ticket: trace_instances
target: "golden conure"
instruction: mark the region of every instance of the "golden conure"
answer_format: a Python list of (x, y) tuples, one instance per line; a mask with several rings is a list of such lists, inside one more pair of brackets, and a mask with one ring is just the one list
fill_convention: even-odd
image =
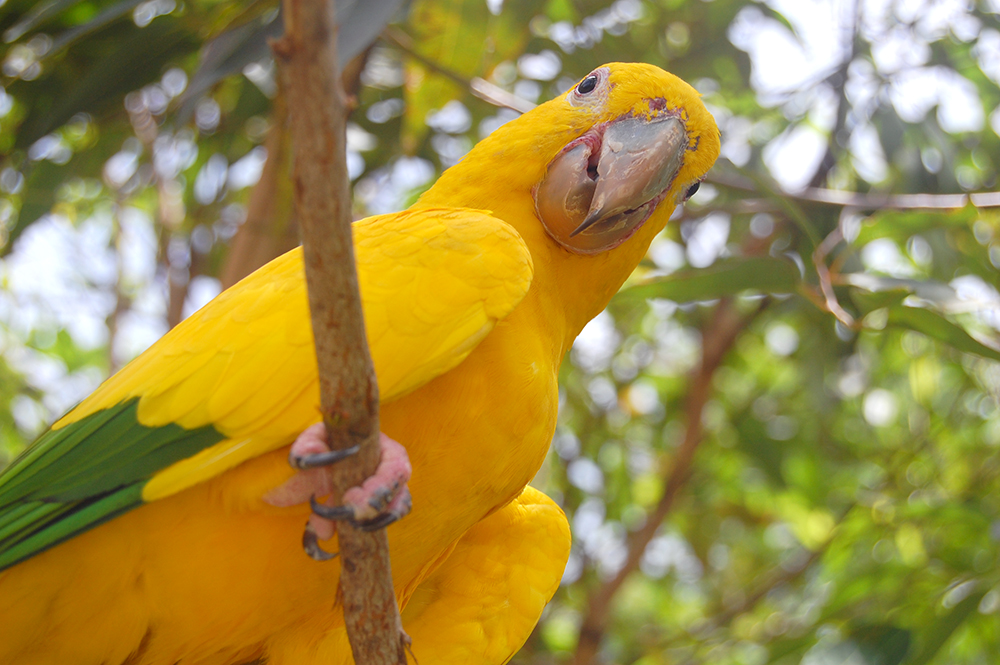
[[(621, 286), (673, 212), (703, 178), (720, 151), (717, 127), (693, 88), (649, 64), (610, 64), (597, 69), (568, 92), (494, 131), (405, 212), (364, 219), (353, 227), (365, 318), (382, 398), (382, 430), (404, 445), (411, 461), (413, 514), (388, 528), (395, 589), (419, 663), (502, 663), (521, 647), (559, 582), (569, 552), (569, 528), (559, 507), (527, 484), (542, 462), (555, 429), (558, 367), (576, 335)], [(183, 322), (64, 417), (0, 476), (0, 664), (172, 665), (262, 663), (288, 665), (351, 662), (336, 595), (340, 560), (318, 563), (303, 555), (300, 542), (309, 504), (275, 507), (262, 498), (294, 476), (286, 458), (295, 437), (319, 420), (317, 379), (300, 250), (294, 250), (258, 270)]]

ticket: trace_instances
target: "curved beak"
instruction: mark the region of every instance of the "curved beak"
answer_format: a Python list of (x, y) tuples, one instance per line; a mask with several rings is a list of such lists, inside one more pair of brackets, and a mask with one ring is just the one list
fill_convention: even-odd
[(596, 189), (586, 219), (570, 235), (577, 235), (603, 219), (638, 207), (650, 201), (668, 188), (683, 162), (683, 156), (688, 144), (682, 123), (676, 117), (652, 123), (630, 117), (610, 125), (606, 130), (597, 169), (598, 177)]
[(689, 141), (683, 124), (676, 116), (647, 120), (629, 117), (614, 121), (605, 127), (602, 135), (593, 130), (568, 146), (549, 165), (546, 174), (535, 193), (536, 209), (543, 224), (553, 238), (566, 248), (579, 253), (595, 253), (613, 248), (631, 236), (647, 218), (669, 188), (682, 165)]

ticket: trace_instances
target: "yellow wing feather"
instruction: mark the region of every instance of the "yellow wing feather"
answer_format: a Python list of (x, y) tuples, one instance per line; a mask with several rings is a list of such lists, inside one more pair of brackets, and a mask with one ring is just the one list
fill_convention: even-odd
[[(139, 423), (152, 427), (175, 423), (190, 429), (212, 424), (227, 439), (156, 474), (143, 489), (146, 502), (175, 493), (251, 458), (287, 444), (303, 429), (318, 419), (318, 382), (300, 249), (295, 249), (261, 268), (191, 316), (99, 388), (53, 427), (60, 427), (131, 398), (139, 397)], [(354, 238), (366, 327), (383, 403), (400, 397), (460, 363), (503, 316), (510, 312), (526, 293), (532, 277), (531, 255), (513, 227), (485, 212), (466, 209), (425, 209), (368, 218), (354, 224)]]
[(420, 662), (494, 665), (507, 662), (527, 640), (543, 609), (558, 587), (569, 555), (571, 541), (568, 524), (562, 510), (544, 494), (529, 486), (511, 503), (474, 525), (460, 540), (448, 559), (416, 588), (402, 614), (404, 628), (411, 637), (415, 659)]

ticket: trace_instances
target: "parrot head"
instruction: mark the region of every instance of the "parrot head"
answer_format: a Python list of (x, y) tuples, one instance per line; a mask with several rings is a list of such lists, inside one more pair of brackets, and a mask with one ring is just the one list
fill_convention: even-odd
[(538, 218), (552, 239), (568, 251), (581, 254), (595, 254), (611, 250), (630, 238), (648, 219), (660, 203), (667, 200), (670, 208), (691, 196), (718, 153), (718, 132), (712, 119), (694, 91), (662, 70), (652, 67), (608, 65), (594, 70), (560, 98), (551, 102), (555, 110), (582, 109), (598, 116), (584, 132), (561, 147), (532, 191)]
[(558, 284), (588, 285), (593, 296), (580, 300), (570, 328), (577, 329), (603, 308), (645, 254), (654, 236), (664, 228), (675, 206), (692, 195), (720, 152), (719, 128), (696, 92), (689, 84), (655, 66), (637, 63), (613, 63), (598, 67), (562, 95), (501, 126), (472, 149), (459, 163), (447, 170), (416, 205), (461, 205), (487, 210), (514, 226), (530, 249), (535, 267), (535, 281), (548, 280)]

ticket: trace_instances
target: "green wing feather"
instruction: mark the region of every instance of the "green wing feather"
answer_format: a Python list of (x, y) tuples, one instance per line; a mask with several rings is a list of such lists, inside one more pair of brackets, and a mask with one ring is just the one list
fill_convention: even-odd
[(0, 477), (0, 570), (142, 504), (142, 486), (159, 470), (221, 441), (225, 438), (211, 426), (190, 430), (174, 425), (147, 427), (140, 424), (137, 417), (138, 398), (134, 398), (116, 406), (97, 412), (57, 430), (50, 430), (11, 464)]

